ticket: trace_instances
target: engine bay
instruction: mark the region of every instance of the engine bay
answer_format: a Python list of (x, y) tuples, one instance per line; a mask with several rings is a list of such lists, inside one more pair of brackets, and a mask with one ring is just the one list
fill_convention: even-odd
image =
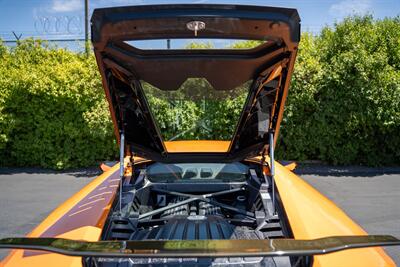
[[(209, 164), (167, 164), (155, 163), (136, 167), (131, 176), (126, 176), (122, 183), (121, 198), (116, 197), (102, 234), (102, 240), (199, 240), (222, 239), (269, 239), (290, 237), (291, 233), (282, 208), (277, 204), (273, 207), (272, 194), (272, 186), (270, 176), (264, 175), (258, 164), (235, 163)], [(189, 259), (182, 258), (162, 259), (140, 258), (124, 259), (86, 258), (86, 266), (129, 266), (146, 265), (158, 262), (159, 266), (182, 265), (182, 263), (199, 266), (293, 266), (294, 259), (288, 257), (266, 258), (248, 258)]]

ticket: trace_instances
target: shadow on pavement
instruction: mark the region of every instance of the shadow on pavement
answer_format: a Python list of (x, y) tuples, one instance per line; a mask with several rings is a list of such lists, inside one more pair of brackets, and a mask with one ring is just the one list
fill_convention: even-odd
[[(298, 165), (294, 172), (299, 175), (308, 175), (329, 176), (340, 177), (344, 176), (349, 177), (372, 177), (381, 175), (400, 174), (400, 167), (375, 167), (353, 166), (334, 166), (312, 163), (298, 163)], [(74, 169), (60, 171), (40, 168), (12, 168), (4, 167), (0, 169), (0, 174), (16, 174), (20, 173), (37, 174), (64, 174), (73, 176), (77, 178), (93, 178), (103, 173), (99, 167), (93, 167)], [(286, 161), (279, 161), (283, 164), (289, 163)]]
[(0, 175), (3, 174), (7, 174), (9, 175), (22, 173), (33, 174), (64, 174), (73, 176), (77, 178), (92, 178), (101, 174), (102, 172), (100, 168), (98, 167), (94, 167), (75, 169), (61, 171), (39, 168), (13, 168), (3, 167), (5, 168), (0, 168)]
[(320, 164), (298, 164), (298, 165), (294, 172), (299, 175), (308, 175), (329, 176), (340, 177), (344, 176), (349, 177), (371, 177), (383, 175), (388, 174), (386, 175), (395, 174), (400, 174), (400, 167), (374, 167), (352, 166), (331, 166)]

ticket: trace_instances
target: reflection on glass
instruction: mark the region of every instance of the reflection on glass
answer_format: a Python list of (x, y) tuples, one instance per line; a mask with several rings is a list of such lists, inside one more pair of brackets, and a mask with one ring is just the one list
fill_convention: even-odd
[(248, 81), (239, 87), (229, 91), (217, 90), (210, 85), (206, 79), (202, 78), (189, 78), (182, 84), (178, 90), (172, 91), (163, 91), (142, 80), (142, 86), (151, 110), (160, 130), (164, 140), (231, 140), (233, 135), (247, 96), (252, 81)]

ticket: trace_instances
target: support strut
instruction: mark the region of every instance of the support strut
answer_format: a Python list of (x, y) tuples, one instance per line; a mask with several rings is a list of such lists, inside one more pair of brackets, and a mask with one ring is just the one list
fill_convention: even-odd
[(122, 189), (124, 174), (124, 155), (125, 151), (124, 148), (125, 138), (124, 133), (125, 132), (121, 131), (120, 136), (120, 176), (119, 195), (119, 206), (120, 214), (122, 214)]
[(269, 136), (270, 162), (270, 169), (272, 192), (272, 199), (273, 211), (273, 215), (277, 214), (276, 213), (275, 198), (275, 183), (274, 178), (275, 174), (275, 170), (274, 149), (274, 133), (272, 130), (269, 132)]

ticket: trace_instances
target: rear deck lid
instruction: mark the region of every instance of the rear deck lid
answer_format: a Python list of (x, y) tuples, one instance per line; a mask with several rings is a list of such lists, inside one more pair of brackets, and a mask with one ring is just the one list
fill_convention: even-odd
[[(273, 130), (277, 136), (300, 36), (300, 20), (296, 9), (250, 6), (224, 5), (156, 5), (95, 9), (92, 18), (92, 40), (117, 137), (123, 131), (129, 152), (158, 161), (235, 161), (264, 153), (269, 145), (268, 133)], [(179, 140), (216, 140), (229, 141), (226, 151), (192, 152), (186, 148), (185, 152), (169, 151), (166, 142)]]

